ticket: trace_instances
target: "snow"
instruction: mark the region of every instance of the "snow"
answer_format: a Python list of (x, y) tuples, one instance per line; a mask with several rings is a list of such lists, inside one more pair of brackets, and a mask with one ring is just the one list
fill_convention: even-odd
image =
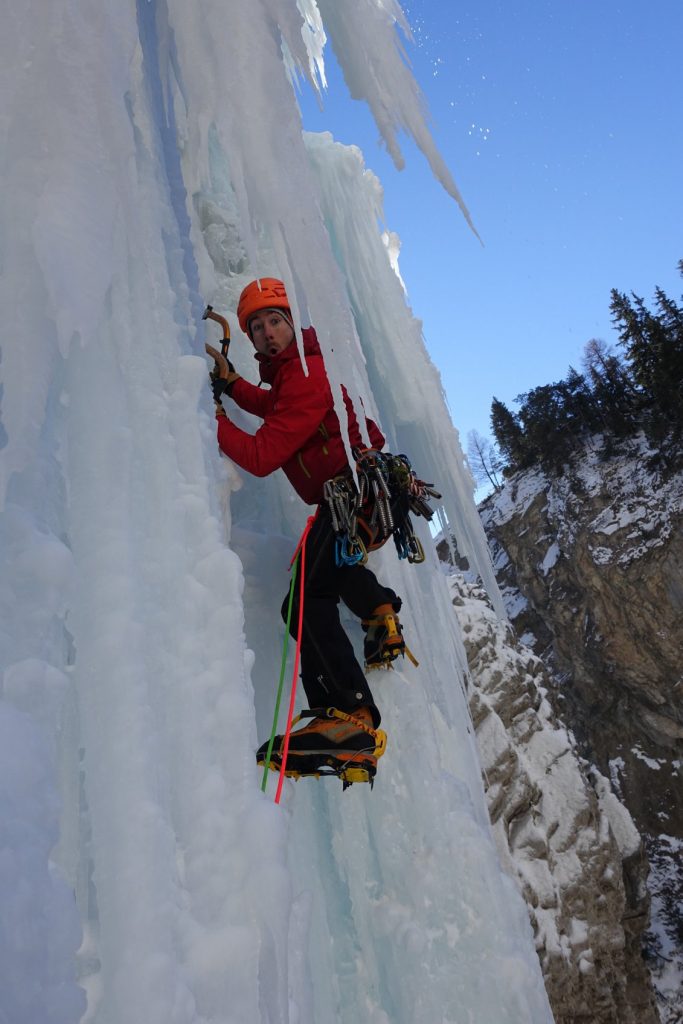
[(593, 784), (599, 800), (600, 807), (607, 819), (618, 846), (623, 859), (636, 854), (641, 846), (641, 838), (629, 813), (612, 790), (609, 781), (600, 773), (596, 767), (592, 765), (591, 772)]
[(556, 541), (551, 544), (546, 553), (540, 566), (540, 570), (545, 576), (557, 562), (561, 552), (560, 547)]
[(621, 776), (625, 770), (625, 762), (622, 756), (609, 760), (609, 770), (610, 780), (612, 787), (617, 794), (621, 795), (622, 790), (621, 781)]
[(614, 559), (614, 552), (612, 549), (599, 546), (588, 545), (593, 563), (597, 566), (609, 565)]
[[(683, 479), (679, 473), (665, 477), (656, 467), (653, 453), (643, 435), (629, 440), (627, 458), (623, 449), (618, 458), (604, 458), (599, 437), (593, 438), (573, 461), (567, 473), (551, 480), (539, 469), (525, 471), (512, 477), (502, 492), (483, 505), (482, 514), (494, 524), (507, 522), (515, 515), (522, 518), (533, 502), (543, 502), (545, 515), (557, 530), (559, 545), (570, 549), (574, 541), (572, 521), (581, 521), (583, 517), (573, 515), (573, 507), (583, 507), (593, 498), (602, 508), (587, 525), (588, 545), (593, 562), (600, 567), (616, 560), (618, 565), (625, 567), (666, 542), (676, 527), (677, 513), (683, 499)], [(611, 547), (604, 544), (605, 537), (611, 537)]]
[(630, 750), (636, 757), (638, 759), (645, 763), (650, 769), (659, 771), (663, 765), (667, 763), (665, 759), (655, 759), (648, 757), (639, 747), (635, 747)]
[(652, 920), (649, 937), (654, 958), (652, 965), (654, 984), (658, 995), (661, 1021), (674, 1024), (680, 1013), (680, 996), (683, 989), (683, 961), (677, 936), (682, 906), (681, 897), (681, 860), (683, 852), (683, 841), (679, 838), (662, 833), (655, 840), (647, 845), (650, 862), (648, 885), (652, 901)]
[(522, 516), (538, 497), (547, 487), (547, 479), (541, 470), (531, 470), (516, 476), (510, 486), (495, 494), (495, 502), (489, 502), (486, 506), (486, 511), (494, 516), (494, 521), (498, 523), (505, 523), (514, 515)]
[[(1, 1012), (13, 1024), (162, 1024), (453, 1020), (524, 1024), (551, 1021), (524, 903), (499, 865), (489, 826), (465, 694), (465, 655), (435, 555), (419, 568), (400, 564), (388, 549), (373, 560), (381, 576), (404, 596), (403, 622), (421, 664), (372, 681), (390, 740), (374, 790), (310, 781), (286, 784), (282, 806), (260, 792), (253, 752), (270, 725), (283, 627), (278, 614), (291, 553), (308, 513), (280, 475), (257, 482), (219, 457), (198, 327), (204, 302), (231, 312), (244, 282), (273, 271), (283, 276), (303, 320), (316, 323), (336, 394), (342, 379), (444, 495), (443, 516), (501, 608), (464, 463), (438, 380), (377, 226), (382, 191), (357, 152), (328, 138), (302, 140), (292, 75), (323, 85), (322, 36), (330, 36), (351, 87), (366, 97), (390, 146), (397, 127), (409, 127), (447, 190), (458, 196), (420, 117), (417, 91), (397, 48), (398, 5), (249, 2), (194, 8), (176, 1), (130, 5), (59, 0), (46, 9), (31, 0), (6, 17), (0, 48), (4, 104), (0, 125), (4, 172), (0, 211), (6, 339), (1, 358), (0, 577), (0, 792)], [(237, 367), (253, 379), (251, 355), (230, 314)]]

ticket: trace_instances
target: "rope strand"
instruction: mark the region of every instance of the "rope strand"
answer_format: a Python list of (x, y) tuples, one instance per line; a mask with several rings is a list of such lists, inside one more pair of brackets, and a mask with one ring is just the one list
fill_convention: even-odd
[(292, 576), (290, 586), (285, 635), (275, 707), (269, 743), (267, 750), (261, 787), (262, 793), (266, 791), (268, 772), (276, 733), (282, 694), (288, 647), (294, 590), (298, 567), (298, 550), (294, 557)]
[(308, 520), (295, 554), (295, 559), (300, 555), (301, 561), (298, 626), (295, 659), (286, 730), (284, 736), (280, 771), (275, 799), (275, 803), (279, 804), (281, 796), (285, 775), (294, 708), (303, 629), (304, 599), (305, 569), (306, 543), (309, 532), (315, 520), (315, 516), (311, 516)]

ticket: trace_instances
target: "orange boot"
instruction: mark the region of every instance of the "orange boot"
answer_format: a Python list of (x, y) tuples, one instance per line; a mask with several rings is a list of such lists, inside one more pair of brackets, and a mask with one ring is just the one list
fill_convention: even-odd
[[(368, 707), (361, 707), (347, 713), (334, 708), (319, 709), (303, 712), (294, 720), (294, 724), (304, 717), (311, 717), (312, 721), (307, 726), (290, 734), (285, 774), (292, 777), (334, 775), (344, 780), (345, 788), (353, 782), (372, 782), (376, 773), (377, 761), (386, 748), (386, 735), (382, 730), (374, 728), (372, 714)], [(279, 772), (282, 761), (284, 736), (275, 736), (268, 768)], [(266, 763), (268, 743), (264, 743), (257, 752), (257, 763), (262, 766)]]

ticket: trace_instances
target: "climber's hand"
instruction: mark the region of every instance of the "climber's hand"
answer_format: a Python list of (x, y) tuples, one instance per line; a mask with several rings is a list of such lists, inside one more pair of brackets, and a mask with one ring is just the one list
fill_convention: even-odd
[(219, 404), (223, 395), (231, 393), (232, 387), (236, 381), (240, 379), (240, 375), (236, 371), (232, 363), (220, 352), (207, 343), (205, 347), (206, 352), (215, 360), (216, 368), (210, 375), (210, 382), (215, 402)]
[(223, 395), (230, 393), (234, 380), (231, 382), (221, 377), (213, 377), (210, 382), (215, 403), (220, 403)]
[(227, 380), (231, 373), (235, 373), (234, 367), (221, 352), (211, 346), (210, 344), (206, 343), (205, 350), (214, 360), (217, 365), (218, 377)]

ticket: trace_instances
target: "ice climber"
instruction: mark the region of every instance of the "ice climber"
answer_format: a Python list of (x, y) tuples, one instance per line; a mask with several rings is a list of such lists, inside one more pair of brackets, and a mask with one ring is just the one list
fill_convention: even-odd
[[(363, 622), (365, 667), (383, 666), (406, 651), (397, 614), (402, 602), (393, 590), (381, 584), (364, 564), (338, 564), (335, 552), (336, 538), (324, 492), (325, 481), (352, 477), (319, 344), (313, 326), (302, 331), (308, 376), (304, 372), (297, 345), (290, 306), (283, 282), (270, 277), (248, 283), (240, 295), (237, 312), (240, 327), (252, 342), (262, 382), (271, 386), (264, 390), (243, 379), (228, 360), (209, 344), (205, 349), (218, 366), (212, 384), (216, 406), (218, 444), (223, 453), (248, 472), (261, 478), (281, 468), (298, 494), (307, 504), (319, 506), (307, 541), (303, 625), (301, 641), (301, 679), (310, 709), (302, 717), (311, 719), (306, 726), (291, 732), (287, 761), (287, 774), (314, 774), (321, 765), (335, 773), (357, 765), (366, 770), (369, 782), (375, 775), (380, 714), (339, 615), (339, 599)], [(220, 402), (225, 395), (246, 411), (264, 420), (254, 435), (244, 432), (227, 416)], [(343, 391), (351, 446), (362, 445), (359, 425), (348, 395)], [(381, 449), (385, 441), (375, 422), (366, 418), (367, 435), (375, 449)], [(280, 769), (283, 736), (275, 737), (269, 768)], [(298, 586), (289, 630), (296, 641), (298, 622)], [(257, 761), (264, 765), (268, 744), (264, 743), (257, 753)], [(287, 597), (281, 611), (286, 621)]]

